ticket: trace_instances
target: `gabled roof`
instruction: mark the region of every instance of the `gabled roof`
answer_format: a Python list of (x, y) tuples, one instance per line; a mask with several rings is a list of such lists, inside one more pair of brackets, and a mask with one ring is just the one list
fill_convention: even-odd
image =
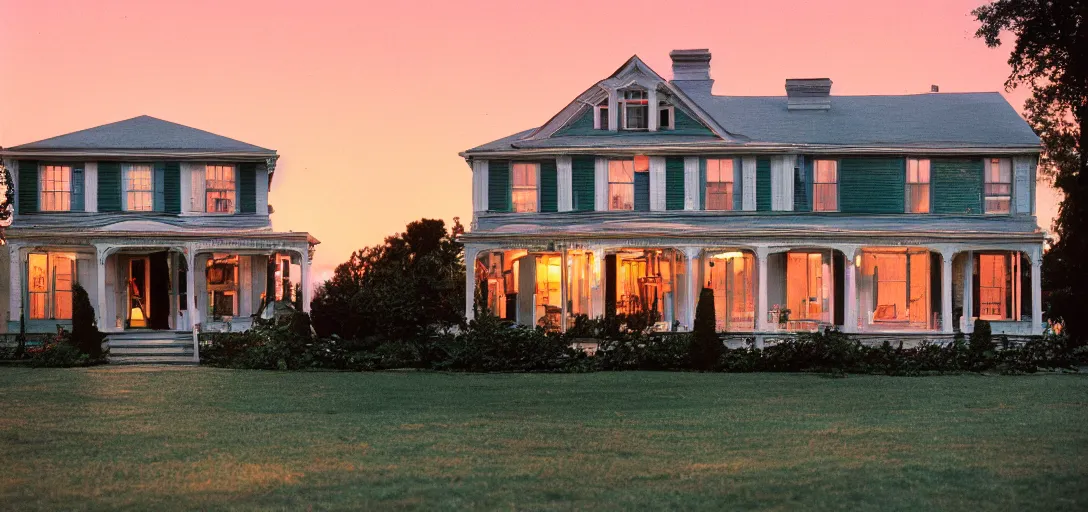
[(669, 92), (675, 95), (681, 108), (686, 108), (696, 120), (714, 133), (618, 132), (572, 130), (567, 127), (583, 123), (586, 110), (606, 93), (606, 87), (614, 87), (636, 75), (664, 80), (635, 55), (610, 77), (597, 83), (540, 128), (505, 137), (466, 151), (465, 156), (478, 153), (609, 149), (648, 147), (670, 151), (688, 148), (769, 150), (774, 148), (803, 146), (816, 151), (884, 151), (924, 149), (959, 151), (999, 150), (1006, 151), (1039, 151), (1041, 140), (998, 92), (860, 96), (830, 96), (831, 108), (827, 110), (789, 110), (787, 96), (714, 96), (707, 87), (687, 82), (663, 82)]
[(143, 115), (137, 117), (82, 130), (42, 140), (7, 148), (6, 152), (56, 152), (60, 151), (83, 152), (112, 151), (141, 152), (232, 153), (275, 156), (275, 151), (198, 129), (148, 116)]

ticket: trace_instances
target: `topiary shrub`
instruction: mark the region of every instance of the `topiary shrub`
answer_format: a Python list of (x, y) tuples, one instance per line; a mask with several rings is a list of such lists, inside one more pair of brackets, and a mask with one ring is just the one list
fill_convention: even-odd
[(693, 334), (690, 350), (690, 362), (691, 368), (700, 371), (710, 371), (717, 368), (724, 349), (723, 344), (716, 330), (716, 322), (714, 306), (714, 294), (712, 288), (702, 288), (695, 316)]
[(90, 301), (88, 293), (78, 282), (73, 288), (72, 302), (73, 300), (71, 343), (81, 352), (88, 355), (92, 359), (99, 359), (102, 355), (102, 344), (105, 336), (97, 329), (94, 309)]
[(979, 319), (974, 322), (974, 328), (970, 336), (967, 349), (968, 369), (975, 371), (981, 371), (989, 369), (994, 365), (996, 357), (996, 347), (993, 340), (991, 326), (988, 321)]

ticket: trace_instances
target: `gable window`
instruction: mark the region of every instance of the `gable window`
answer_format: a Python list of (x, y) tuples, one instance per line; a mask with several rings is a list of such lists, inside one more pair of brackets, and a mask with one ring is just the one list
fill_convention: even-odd
[(234, 213), (235, 209), (236, 188), (235, 169), (233, 165), (206, 165), (205, 181), (206, 213)]
[(658, 107), (658, 130), (670, 130), (674, 129), (674, 124), (675, 118), (674, 113), (674, 107), (661, 100)]
[(595, 128), (602, 130), (609, 130), (610, 127), (609, 122), (609, 114), (608, 99), (606, 98), (594, 107), (595, 111)]
[(537, 184), (538, 164), (532, 163), (514, 163), (512, 169), (512, 188), (513, 212), (534, 212), (538, 211), (538, 189)]
[(623, 115), (622, 127), (626, 130), (648, 130), (649, 109), (647, 91), (640, 89), (631, 89), (623, 91), (623, 98), (621, 101), (621, 112)]
[(72, 254), (56, 253), (30, 253), (28, 257), (27, 289), (28, 293), (29, 319), (34, 320), (68, 320), (72, 318), (72, 293), (75, 276), (75, 259)]
[(635, 172), (649, 172), (649, 158), (643, 155), (639, 155), (630, 160), (609, 160), (608, 171), (608, 178), (609, 210), (634, 210), (635, 194)]
[(837, 160), (814, 160), (814, 191), (813, 212), (831, 212), (838, 211), (838, 197)]
[(930, 210), (930, 159), (907, 159), (906, 194), (907, 213), (928, 213)]
[(123, 167), (125, 199), (124, 211), (149, 211), (153, 210), (152, 199), (152, 169), (150, 164), (125, 164)]
[(706, 159), (706, 187), (705, 210), (720, 210), (727, 211), (733, 209), (734, 199), (734, 159)]
[(43, 165), (40, 171), (40, 211), (71, 211), (71, 182), (72, 170), (70, 166), (64, 165)]
[(988, 161), (985, 170), (985, 214), (1010, 214), (1011, 200), (1011, 190), (1012, 168), (1010, 159), (993, 158)]

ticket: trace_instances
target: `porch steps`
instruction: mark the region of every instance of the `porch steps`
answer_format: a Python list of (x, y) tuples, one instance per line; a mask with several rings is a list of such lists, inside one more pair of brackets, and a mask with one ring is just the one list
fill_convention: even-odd
[(192, 333), (182, 331), (136, 331), (108, 335), (107, 340), (110, 353), (109, 359), (111, 364), (197, 365), (193, 358)]

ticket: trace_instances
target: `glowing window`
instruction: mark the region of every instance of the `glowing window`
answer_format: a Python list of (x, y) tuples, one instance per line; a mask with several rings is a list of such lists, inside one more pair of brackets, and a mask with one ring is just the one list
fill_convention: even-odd
[(40, 180), (40, 211), (71, 211), (71, 167), (63, 165), (45, 165), (41, 167)]
[(206, 165), (205, 184), (206, 213), (234, 213), (235, 209), (236, 184), (235, 175), (235, 170), (233, 165)]
[(47, 253), (33, 253), (28, 256), (28, 286), (29, 318), (33, 320), (43, 320), (48, 319), (67, 320), (72, 318), (72, 291), (75, 280), (75, 261), (73, 256), (69, 254)]
[(538, 189), (537, 184), (538, 168), (538, 164), (532, 163), (514, 163), (512, 167), (512, 189), (513, 211), (518, 212), (536, 212), (538, 209)]
[(149, 211), (153, 209), (152, 197), (153, 185), (151, 164), (124, 164), (123, 169), (124, 176), (125, 206), (125, 211)]
[(732, 210), (734, 202), (734, 159), (706, 159), (706, 187), (705, 210)]
[(608, 176), (609, 210), (633, 210), (635, 198), (635, 173), (649, 171), (649, 158), (640, 154), (632, 160), (609, 160), (608, 165)]
[(928, 213), (930, 210), (930, 159), (917, 159), (911, 158), (907, 159), (906, 194), (906, 207), (908, 213)]
[(831, 212), (838, 211), (838, 190), (837, 161), (833, 160), (814, 160), (814, 192), (813, 211), (820, 212)]
[(1011, 200), (1011, 187), (1012, 175), (1011, 160), (995, 158), (988, 161), (985, 172), (985, 214), (1010, 214)]

